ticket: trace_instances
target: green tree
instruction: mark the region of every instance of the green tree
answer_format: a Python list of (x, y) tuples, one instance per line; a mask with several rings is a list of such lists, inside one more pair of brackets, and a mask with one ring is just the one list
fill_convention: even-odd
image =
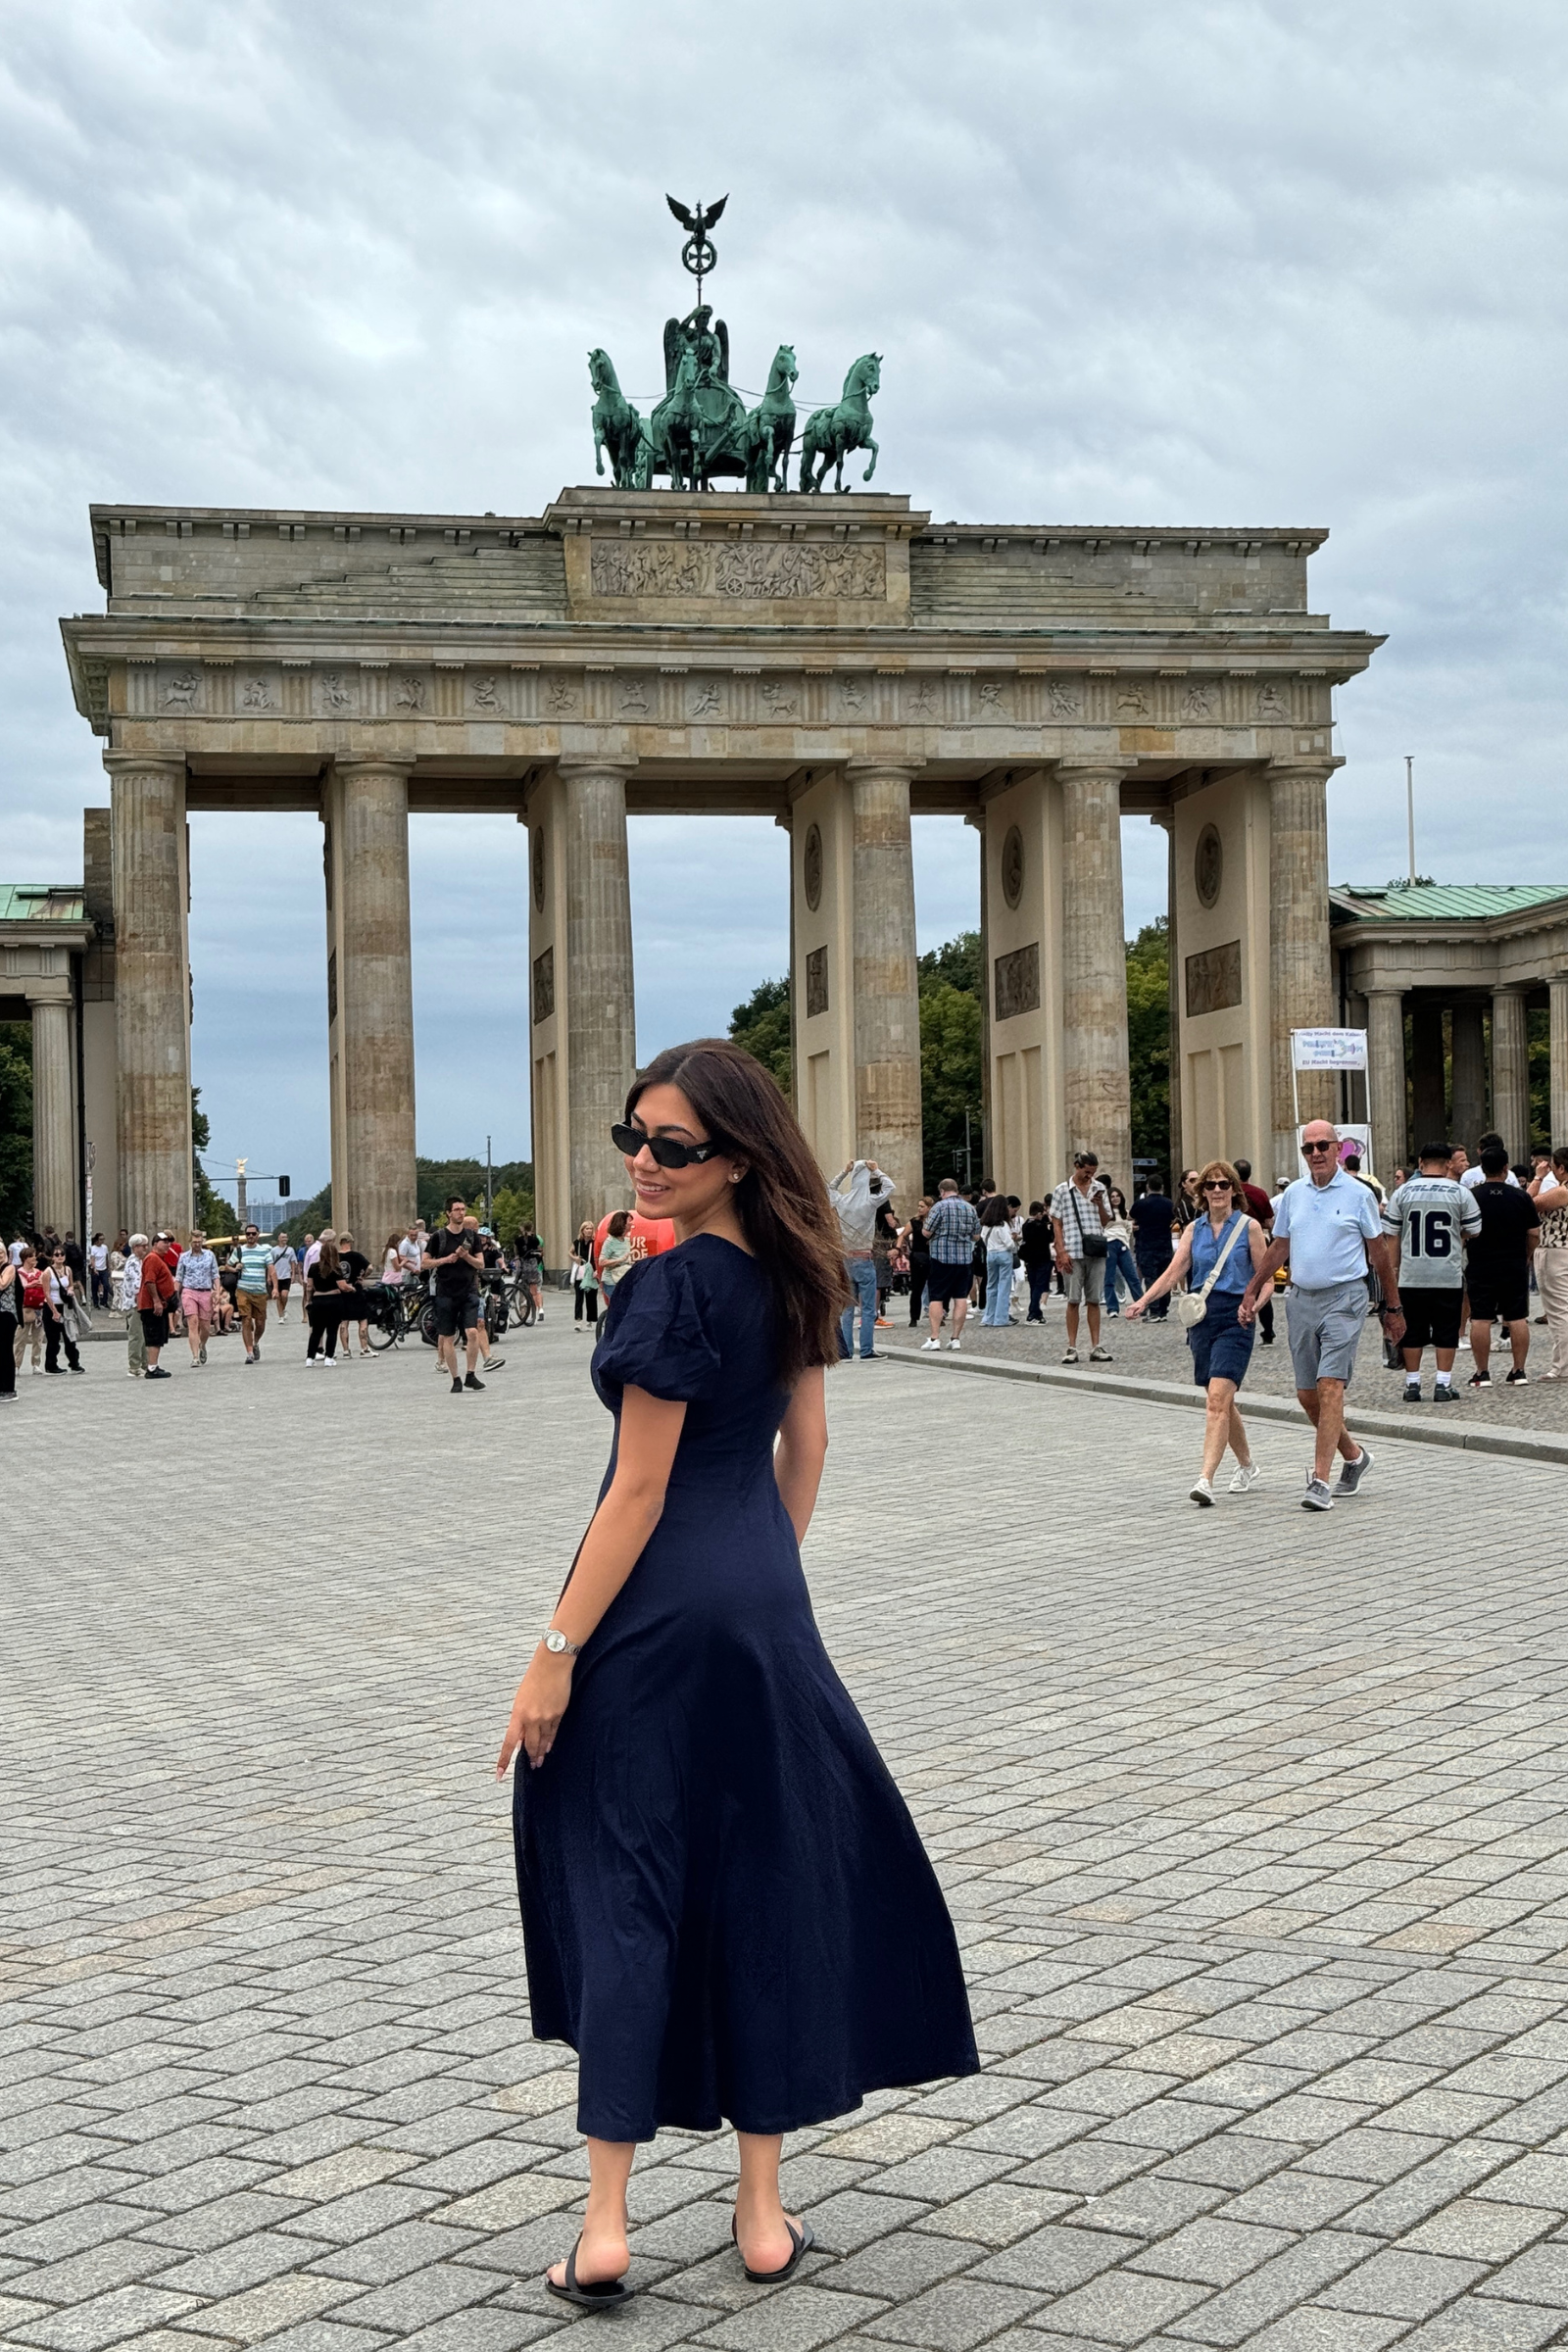
[(301, 1244), (307, 1232), (317, 1236), (331, 1226), (331, 1187), (329, 1182), (314, 1197), (302, 1204), (286, 1222), (284, 1229), (293, 1244)]
[(788, 977), (760, 982), (748, 1000), (732, 1011), (728, 1035), (767, 1068), (788, 1100), (792, 1095), (791, 1015), (791, 985)]
[(978, 995), (942, 977), (927, 981), (923, 972), (919, 991), (924, 1191), (932, 1194), (943, 1177), (956, 1176), (961, 1185), (982, 1176), (982, 1007)]
[(492, 1225), (497, 1239), (504, 1248), (509, 1246), (525, 1223), (532, 1223), (535, 1215), (535, 1201), (532, 1190), (509, 1186), (497, 1191), (493, 1198)]
[(917, 959), (920, 989), (945, 983), (971, 995), (980, 1003), (984, 997), (984, 971), (979, 931), (973, 930), (960, 933), (940, 948), (928, 952)]
[[(1167, 920), (1162, 915), (1144, 927), (1126, 947), (1126, 971), (1132, 1135), (1134, 1157), (1153, 1157), (1163, 1168), (1169, 1154), (1170, 1075), (1169, 949)], [(1117, 1172), (1118, 1181), (1128, 1185), (1131, 1170)]]
[(199, 1153), (210, 1147), (210, 1119), (200, 1108), (200, 1089), (193, 1086), (191, 1091), (193, 1162), (193, 1222), (205, 1232), (213, 1236), (231, 1235), (235, 1229), (235, 1208), (216, 1193), (209, 1181)]
[(32, 1220), (32, 1046), (30, 1022), (0, 1022), (0, 1238), (8, 1239), (30, 1227)]

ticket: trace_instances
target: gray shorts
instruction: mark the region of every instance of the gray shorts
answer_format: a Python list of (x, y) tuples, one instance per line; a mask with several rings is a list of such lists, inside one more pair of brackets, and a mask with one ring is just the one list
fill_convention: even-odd
[(1371, 1305), (1365, 1280), (1357, 1280), (1331, 1287), (1305, 1290), (1293, 1285), (1288, 1296), (1288, 1330), (1297, 1390), (1314, 1390), (1323, 1377), (1350, 1384), (1358, 1342)]
[(1106, 1261), (1104, 1257), (1086, 1259), (1075, 1257), (1070, 1260), (1066, 1278), (1065, 1299), (1068, 1304), (1086, 1303), (1098, 1306), (1102, 1303)]

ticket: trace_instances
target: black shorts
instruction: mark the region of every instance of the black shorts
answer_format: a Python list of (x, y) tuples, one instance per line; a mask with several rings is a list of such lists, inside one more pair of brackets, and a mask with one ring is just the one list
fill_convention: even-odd
[(450, 1295), (438, 1292), (435, 1298), (435, 1329), (438, 1337), (456, 1338), (476, 1327), (479, 1319), (479, 1297), (476, 1290), (462, 1294)]
[(1505, 1322), (1527, 1320), (1529, 1315), (1528, 1271), (1526, 1267), (1496, 1269), (1472, 1265), (1467, 1268), (1467, 1288), (1472, 1318), (1486, 1322), (1500, 1314)]
[(969, 1263), (950, 1264), (934, 1259), (929, 1262), (926, 1279), (929, 1298), (932, 1304), (943, 1304), (968, 1298), (974, 1278), (973, 1268)]
[(1406, 1327), (1399, 1346), (1418, 1352), (1429, 1346), (1439, 1349), (1454, 1350), (1458, 1343), (1463, 1292), (1452, 1287), (1407, 1288), (1400, 1293), (1400, 1303)]

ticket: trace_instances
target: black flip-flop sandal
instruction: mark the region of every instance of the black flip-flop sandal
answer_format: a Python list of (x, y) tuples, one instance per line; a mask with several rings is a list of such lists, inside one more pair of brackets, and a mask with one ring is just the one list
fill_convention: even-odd
[(576, 2276), (576, 2258), (581, 2242), (580, 2236), (566, 2259), (564, 2283), (558, 2284), (546, 2274), (545, 2284), (552, 2295), (585, 2309), (603, 2309), (618, 2306), (633, 2298), (636, 2290), (627, 2284), (625, 2278), (591, 2283), (580, 2282)]
[[(786, 2218), (785, 2224), (793, 2248), (790, 2258), (783, 2266), (768, 2272), (758, 2271), (743, 2263), (744, 2274), (748, 2281), (755, 2283), (776, 2284), (786, 2281), (797, 2269), (807, 2251), (810, 2250), (815, 2242), (809, 2223), (804, 2223), (799, 2229)], [(738, 2227), (732, 2216), (732, 2236), (738, 2247)]]

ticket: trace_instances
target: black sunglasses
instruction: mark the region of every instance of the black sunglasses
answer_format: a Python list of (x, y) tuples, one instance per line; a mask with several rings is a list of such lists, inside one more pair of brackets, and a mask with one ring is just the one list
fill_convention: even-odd
[(1216, 1190), (1229, 1191), (1233, 1189), (1228, 1180), (1204, 1180), (1202, 1187), (1204, 1191)]
[(628, 1124), (615, 1124), (610, 1129), (611, 1138), (616, 1150), (628, 1157), (636, 1157), (645, 1147), (659, 1166), (671, 1170), (706, 1161), (717, 1152), (721, 1147), (712, 1142), (692, 1146), (662, 1136), (652, 1136)]
[(1304, 1141), (1300, 1148), (1303, 1154), (1330, 1153), (1337, 1150), (1336, 1144), (1329, 1140)]

